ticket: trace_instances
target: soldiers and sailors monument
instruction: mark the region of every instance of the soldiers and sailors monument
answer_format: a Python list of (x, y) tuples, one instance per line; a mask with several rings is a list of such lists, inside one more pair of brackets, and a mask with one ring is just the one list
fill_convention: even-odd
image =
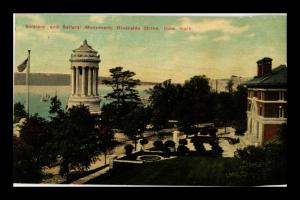
[(85, 39), (83, 43), (79, 48), (73, 50), (73, 52), (69, 61), (71, 62), (71, 93), (68, 102), (68, 108), (78, 105), (83, 104), (89, 108), (91, 114), (100, 114), (100, 97), (98, 93), (98, 74), (99, 70), (100, 56), (97, 51), (94, 50), (87, 42)]

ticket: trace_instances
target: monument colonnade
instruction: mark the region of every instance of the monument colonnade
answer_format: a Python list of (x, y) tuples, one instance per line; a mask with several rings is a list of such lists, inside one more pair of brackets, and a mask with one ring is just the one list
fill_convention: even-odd
[[(72, 96), (98, 96), (98, 76), (97, 78), (98, 70), (100, 68), (94, 67), (71, 66), (71, 70), (72, 78), (71, 82), (72, 92)], [(86, 87), (87, 84), (87, 89)]]

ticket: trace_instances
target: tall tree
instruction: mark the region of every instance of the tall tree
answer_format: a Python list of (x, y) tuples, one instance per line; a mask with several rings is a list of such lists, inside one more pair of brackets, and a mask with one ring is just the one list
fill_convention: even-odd
[(24, 138), (19, 138), (15, 136), (13, 138), (13, 177), (14, 183), (38, 183), (41, 181), (42, 177), (42, 168), (40, 164), (37, 160), (32, 146), (27, 144), (23, 139)]
[(179, 98), (179, 93), (181, 89), (181, 85), (172, 84), (171, 80), (169, 79), (160, 84), (154, 85), (153, 89), (147, 90), (150, 95), (150, 107), (152, 110), (152, 117), (151, 121), (154, 125), (155, 128), (158, 129), (163, 127), (167, 125), (168, 120), (177, 118), (176, 110)]
[(105, 97), (109, 99), (112, 99), (114, 104), (116, 104), (118, 108), (124, 108), (126, 105), (131, 103), (136, 104), (140, 103), (140, 99), (138, 93), (138, 91), (134, 88), (139, 85), (140, 85), (140, 80), (132, 78), (136, 75), (135, 73), (128, 70), (124, 71), (123, 72), (123, 67), (116, 67), (109, 70), (111, 74), (111, 80), (103, 80), (102, 83), (113, 88), (113, 92), (107, 94)]
[(137, 137), (137, 136), (145, 131), (145, 128), (149, 120), (146, 109), (143, 107), (142, 106), (135, 108), (135, 109), (126, 115), (124, 116), (122, 120), (124, 133), (128, 136), (133, 140), (134, 140), (135, 145), (135, 149), (136, 151)]
[(247, 107), (247, 89), (246, 87), (242, 85), (238, 85), (237, 88), (237, 90), (233, 93), (234, 97), (234, 103), (237, 107), (237, 111), (238, 111), (235, 115), (237, 120), (240, 119), (241, 119), (245, 120), (247, 117), (246, 113)]
[(201, 76), (195, 76), (185, 82), (183, 89), (184, 90), (183, 95), (180, 99), (180, 107), (181, 111), (180, 115), (182, 124), (186, 127), (199, 123), (208, 122), (212, 120), (212, 118), (210, 110), (210, 88), (209, 84), (208, 79), (205, 75)]
[(234, 118), (236, 111), (236, 106), (232, 103), (234, 103), (233, 95), (230, 93), (224, 92), (220, 92), (222, 93), (218, 94), (216, 98), (217, 98), (214, 111), (215, 113), (215, 120), (222, 122), (223, 122), (225, 129), (225, 133), (227, 133), (227, 129), (226, 129), (229, 123), (231, 123)]
[(44, 119), (36, 114), (32, 116), (29, 116), (23, 125), (20, 131), (20, 137), (24, 142), (32, 147), (33, 155), (39, 164), (47, 164), (48, 160), (43, 156), (48, 156), (44, 154), (43, 154), (46, 143), (51, 140), (51, 134), (49, 130), (49, 122)]
[(60, 164), (60, 174), (64, 175), (68, 175), (71, 170), (77, 170), (81, 171), (89, 168), (90, 164), (96, 161), (97, 157), (100, 153), (98, 143), (99, 145), (99, 135), (97, 130), (95, 126), (95, 121), (94, 117), (90, 114), (89, 109), (83, 105), (74, 106), (68, 110), (65, 117), (64, 122), (59, 128), (55, 136), (55, 141), (59, 150), (58, 154), (62, 157), (62, 161)]
[(107, 155), (109, 151), (113, 148), (114, 144), (113, 145), (114, 134), (113, 130), (111, 128), (103, 126), (101, 126), (99, 130), (99, 147), (101, 152), (103, 152), (104, 156), (104, 165), (106, 165)]
[(119, 128), (121, 128), (121, 123), (118, 123), (121, 121), (121, 117), (125, 114), (130, 112), (132, 110), (138, 105), (142, 103), (141, 102), (138, 92), (135, 88), (136, 88), (136, 86), (140, 85), (140, 80), (136, 79), (134, 79), (135, 73), (128, 70), (123, 71), (123, 67), (116, 67), (109, 70), (111, 74), (111, 80), (103, 80), (102, 82), (113, 89), (113, 91), (104, 97), (113, 101), (109, 104), (112, 104), (108, 107), (110, 111), (111, 110), (114, 110), (115, 112), (112, 119), (115, 123), (114, 124)]
[(59, 100), (57, 96), (55, 96), (51, 98), (50, 101), (50, 108), (49, 113), (55, 116), (64, 114), (64, 110), (61, 108), (61, 104), (62, 105), (60, 100)]
[(247, 117), (246, 113), (247, 107), (247, 88), (242, 85), (238, 85), (237, 88), (237, 90), (233, 92), (233, 97), (234, 97), (233, 101), (232, 105), (233, 104), (235, 108), (234, 121), (233, 126), (236, 130), (236, 133), (241, 134), (242, 134), (246, 131), (247, 127)]

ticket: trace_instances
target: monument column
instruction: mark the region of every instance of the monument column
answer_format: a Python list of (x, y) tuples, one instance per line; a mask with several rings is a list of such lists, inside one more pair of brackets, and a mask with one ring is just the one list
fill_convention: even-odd
[(85, 96), (86, 92), (85, 94), (85, 67), (82, 67), (82, 88), (81, 92), (82, 96)]
[(91, 77), (92, 79), (91, 72), (91, 68), (88, 68), (88, 96), (91, 96), (91, 88), (92, 90), (91, 86), (92, 82)]
[(75, 76), (74, 72), (74, 68), (72, 66), (71, 71), (71, 95), (74, 95), (74, 74)]
[(79, 67), (75, 67), (76, 73), (76, 94), (78, 97), (79, 93)]
[(97, 68), (93, 68), (93, 95), (96, 95), (96, 70), (95, 69)]
[(96, 95), (98, 96), (99, 95), (98, 92), (98, 68), (96, 68)]

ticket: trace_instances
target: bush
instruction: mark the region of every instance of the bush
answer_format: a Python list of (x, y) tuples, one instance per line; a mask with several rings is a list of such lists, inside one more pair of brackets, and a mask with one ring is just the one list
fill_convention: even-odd
[(156, 142), (155, 140), (153, 144), (154, 146), (154, 147), (158, 148), (162, 148), (164, 145), (162, 141), (160, 140), (156, 140)]
[(276, 144), (269, 144), (262, 147), (258, 147), (250, 146), (244, 149), (240, 149), (236, 151), (235, 157), (241, 161), (241, 163), (236, 170), (232, 170), (232, 169), (226, 172), (227, 182), (233, 185), (264, 185), (283, 184), (287, 184), (287, 161), (286, 156), (287, 150), (284, 145)]
[(148, 139), (144, 138), (141, 140), (140, 139), (140, 144), (143, 145), (148, 144)]
[(193, 144), (197, 152), (201, 155), (205, 155), (206, 151), (204, 146), (202, 142), (198, 141), (194, 141), (194, 143)]
[(180, 145), (187, 145), (188, 143), (186, 139), (180, 139), (179, 142)]
[(165, 146), (168, 147), (175, 147), (175, 142), (171, 140), (167, 140), (165, 143)]
[(134, 148), (133, 145), (129, 144), (126, 144), (128, 145), (124, 145), (126, 146), (124, 147), (126, 155), (128, 156), (132, 154)]
[(181, 155), (185, 155), (190, 151), (189, 148), (183, 145), (179, 145), (177, 149), (178, 154)]
[(221, 157), (223, 152), (223, 150), (219, 145), (218, 143), (214, 142), (212, 143), (211, 144), (212, 148), (211, 152), (211, 156), (216, 157)]

